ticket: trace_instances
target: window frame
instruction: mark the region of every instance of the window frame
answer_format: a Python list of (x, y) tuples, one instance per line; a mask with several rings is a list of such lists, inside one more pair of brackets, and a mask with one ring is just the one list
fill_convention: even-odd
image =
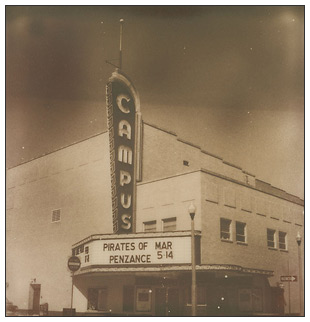
[[(275, 229), (267, 228), (267, 244), (268, 248), (276, 249), (277, 244), (276, 235), (276, 231)], [(272, 235), (268, 232), (274, 232), (272, 233), (273, 239), (274, 240), (270, 240), (269, 237), (270, 236)], [(273, 246), (269, 244), (272, 242), (273, 244)]]
[[(151, 287), (143, 286), (140, 286), (136, 287), (136, 293), (135, 308), (136, 312), (151, 312), (152, 310), (152, 291)], [(141, 299), (141, 298), (146, 296), (147, 294), (147, 299)]]
[[(53, 209), (52, 212), (51, 223), (57, 223), (61, 222), (61, 208), (57, 208), (59, 209)], [(55, 221), (54, 216), (58, 216), (55, 218), (59, 218), (56, 220)]]
[[(157, 222), (156, 220), (153, 220), (149, 221), (143, 222), (143, 231), (146, 232), (156, 232), (157, 230)], [(153, 230), (146, 230), (146, 227), (149, 225), (153, 225), (151, 224), (155, 224), (155, 229)]]
[[(239, 243), (246, 244), (247, 242), (247, 227), (246, 223), (238, 221), (236, 221), (235, 224), (235, 234), (236, 242)], [(237, 225), (239, 224), (243, 225), (243, 234), (238, 234), (238, 232)], [(238, 236), (244, 237), (244, 240), (238, 240)]]
[[(175, 217), (168, 217), (170, 218), (166, 218), (162, 219), (162, 231), (165, 232), (176, 231), (177, 229), (177, 218)], [(165, 229), (165, 223), (171, 223), (169, 222), (174, 222), (175, 224), (175, 229)], [(171, 225), (169, 226), (167, 227), (169, 227), (173, 226)]]
[[(278, 231), (278, 245), (280, 250), (284, 251), (288, 250), (287, 239), (287, 233), (283, 231)], [(280, 238), (280, 234), (285, 234), (284, 237), (284, 243), (280, 241), (281, 237)], [(284, 245), (284, 248), (280, 247), (283, 245)]]
[[(220, 239), (223, 241), (232, 241), (232, 220), (230, 219), (224, 218), (220, 218)], [(222, 222), (225, 222), (223, 221), (229, 222), (229, 232), (222, 230)], [(229, 238), (225, 238), (224, 239), (223, 234), (229, 234)]]

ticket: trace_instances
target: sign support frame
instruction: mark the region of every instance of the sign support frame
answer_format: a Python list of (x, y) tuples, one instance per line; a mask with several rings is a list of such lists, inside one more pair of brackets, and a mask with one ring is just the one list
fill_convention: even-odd
[(73, 289), (74, 283), (73, 285), (74, 272), (72, 272), (71, 278), (72, 282), (71, 295), (71, 306), (70, 307), (72, 313), (73, 305)]
[[(68, 267), (71, 272), (72, 275), (71, 276), (72, 287), (71, 288), (71, 300), (70, 311), (72, 315), (73, 306), (73, 293), (74, 283), (73, 285), (74, 272), (80, 269), (81, 265), (81, 262), (79, 257), (75, 256), (71, 256), (68, 260), (68, 264), (67, 262)], [(72, 262), (77, 265), (70, 266), (70, 262)]]

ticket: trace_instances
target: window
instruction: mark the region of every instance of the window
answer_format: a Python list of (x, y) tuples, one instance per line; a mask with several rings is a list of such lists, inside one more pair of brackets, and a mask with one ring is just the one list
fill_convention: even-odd
[(155, 232), (156, 230), (156, 220), (152, 221), (144, 222), (144, 232)]
[(286, 243), (287, 237), (286, 239), (287, 233), (280, 231), (279, 232), (279, 249), (283, 250), (287, 250), (287, 241)]
[(79, 255), (79, 254), (84, 252), (84, 245), (82, 245), (74, 249), (75, 251), (75, 255)]
[(140, 312), (147, 312), (151, 311), (151, 298), (152, 290), (148, 288), (137, 288), (136, 301), (136, 310)]
[(57, 210), (53, 210), (52, 213), (52, 222), (59, 222), (60, 220), (60, 209), (55, 209)]
[(85, 246), (85, 258), (84, 256), (85, 260), (85, 264), (87, 262), (89, 262), (89, 246)]
[(236, 221), (236, 241), (239, 242), (246, 243), (246, 224), (241, 222)]
[(172, 218), (163, 219), (162, 222), (163, 220), (163, 230), (164, 232), (168, 231), (172, 231), (176, 230), (176, 217), (172, 217)]
[(275, 248), (276, 248), (275, 237), (275, 230), (269, 229), (267, 229), (267, 243), (268, 247)]
[(231, 220), (226, 219), (222, 218), (220, 220), (220, 236), (222, 240), (231, 240)]
[(106, 311), (108, 310), (107, 305), (107, 289), (103, 288), (99, 288), (101, 289), (89, 289), (88, 292), (88, 310), (95, 310)]

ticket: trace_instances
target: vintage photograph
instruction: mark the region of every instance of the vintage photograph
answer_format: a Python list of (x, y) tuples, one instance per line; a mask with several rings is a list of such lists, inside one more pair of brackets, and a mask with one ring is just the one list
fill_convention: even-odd
[(304, 217), (305, 95), (305, 6), (207, 5), (114, 5), (55, 6), (5, 5), (5, 81), (6, 149), (5, 274), (6, 316), (136, 317), (243, 317), (304, 316), (305, 221)]

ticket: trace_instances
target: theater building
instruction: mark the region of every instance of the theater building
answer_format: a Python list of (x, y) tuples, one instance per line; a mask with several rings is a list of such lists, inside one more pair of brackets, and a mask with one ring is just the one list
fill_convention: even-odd
[[(7, 298), (22, 310), (36, 311), (39, 304), (48, 303), (49, 315), (61, 315), (64, 308), (70, 308), (73, 281), (73, 305), (78, 315), (121, 315), (182, 316), (191, 314), (191, 221), (188, 211), (190, 205), (195, 204), (195, 241), (197, 285), (197, 314), (202, 316), (237, 315), (300, 314), (300, 289), (303, 279), (299, 272), (298, 244), (295, 239), (298, 233), (304, 238), (304, 201), (257, 178), (252, 174), (182, 139), (182, 134), (177, 134), (142, 121), (139, 98), (130, 80), (120, 72), (114, 72), (107, 86), (107, 131), (7, 170), (6, 233), (6, 268)], [(78, 256), (82, 266), (72, 274), (67, 265), (69, 256)], [(283, 281), (283, 276), (297, 276), (297, 281)], [(301, 246), (301, 264), (303, 268), (303, 240)]]

